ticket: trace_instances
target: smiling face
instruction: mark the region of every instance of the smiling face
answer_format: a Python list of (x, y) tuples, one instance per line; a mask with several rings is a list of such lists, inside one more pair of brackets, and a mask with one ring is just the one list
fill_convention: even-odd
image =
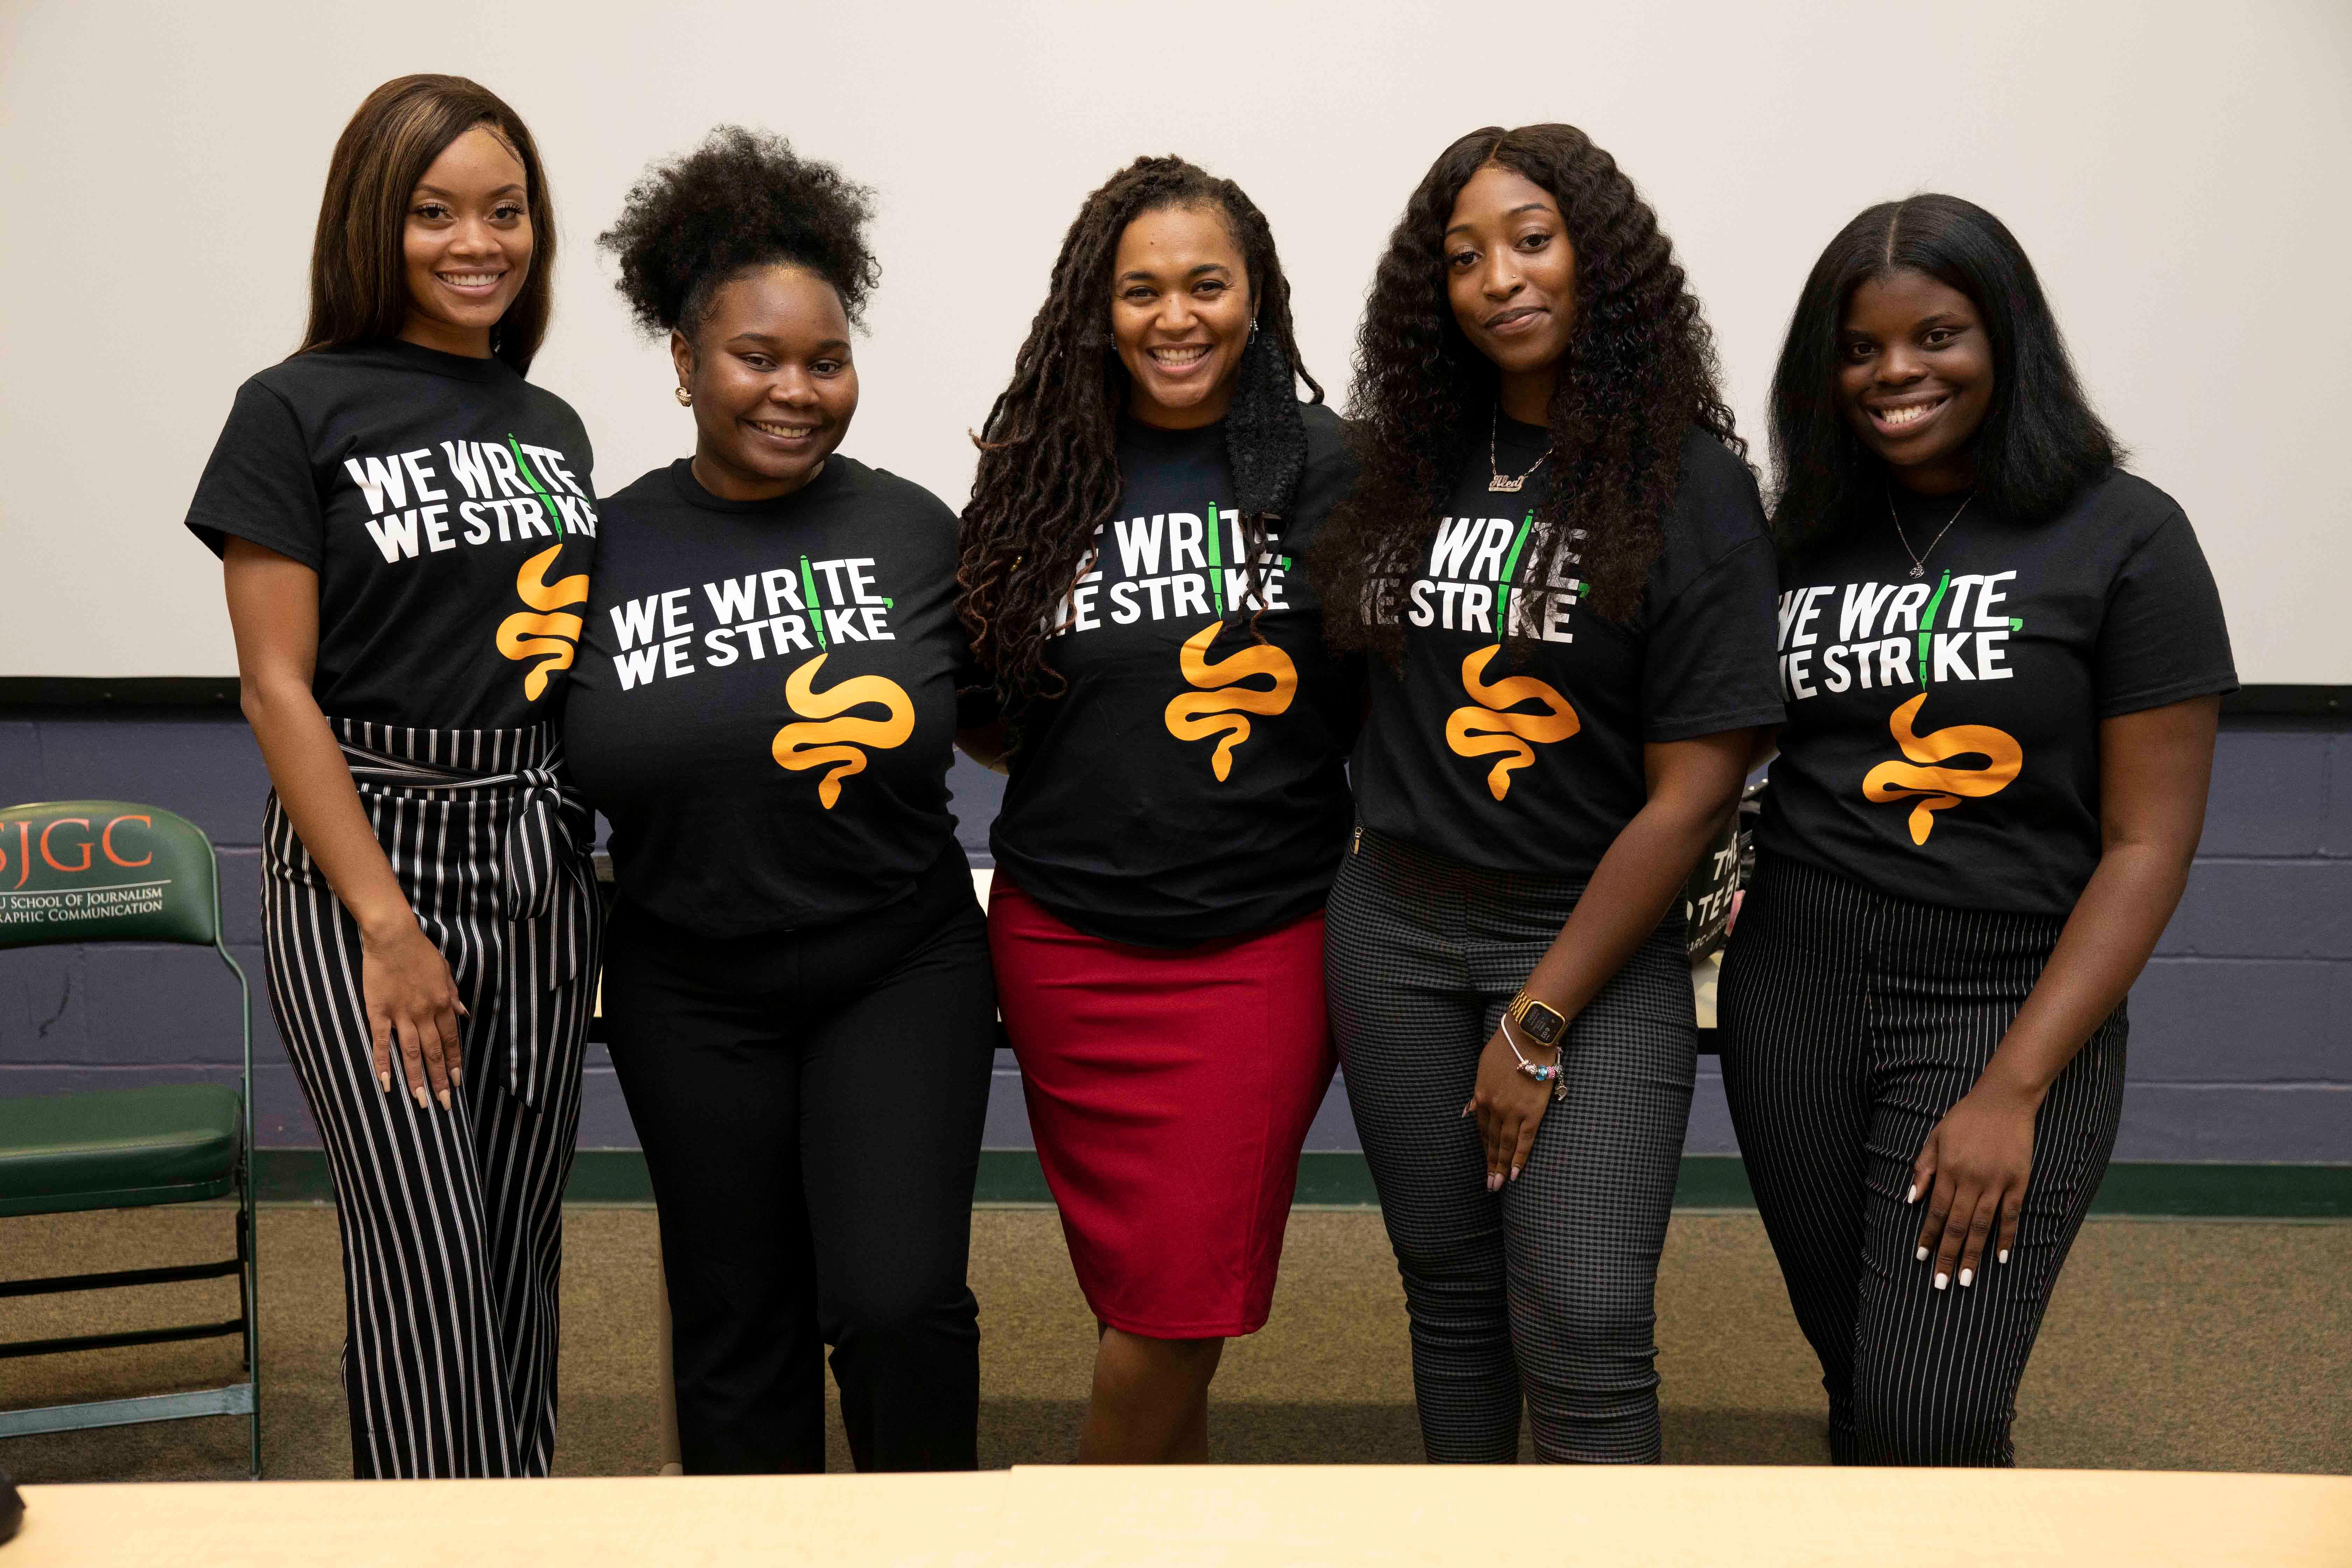
[(487, 126), (477, 126), (454, 140), (434, 161), (412, 194), (404, 230), (404, 254), (410, 306), (401, 338), (425, 347), (473, 357), (489, 356), (491, 330), (512, 304), (527, 279), (534, 247), (524, 166), (511, 147)]
[(1505, 412), (1528, 424), (1543, 424), (1559, 362), (1568, 349), (1576, 323), (1576, 256), (1559, 206), (1550, 194), (1515, 170), (1491, 163), (1479, 169), (1458, 194), (1443, 240), (1448, 299), (1456, 322), (1474, 347), (1497, 366)]
[(850, 327), (839, 297), (830, 282), (799, 267), (771, 264), (730, 279), (716, 289), (692, 339), (673, 332), (673, 357), (681, 387), (690, 394), (698, 432), (694, 476), (711, 493), (726, 500), (764, 500), (790, 493), (812, 480), (845, 435), (857, 405), (858, 384), (849, 348)]
[(1146, 425), (1172, 429), (1198, 428), (1225, 416), (1234, 398), (1240, 359), (1252, 329), (1255, 307), (1242, 251), (1221, 210), (1207, 206), (1165, 208), (1139, 215), (1123, 230), (1113, 263), (1111, 323), (1117, 351), (1130, 377), (1129, 411)]
[(1861, 283), (1851, 297), (1840, 331), (1837, 395), (1842, 413), (1865, 447), (1886, 462), (1898, 482), (1922, 494), (1947, 494), (1969, 488), (1974, 480), (1972, 443), (1989, 407), (1995, 384), (1992, 349), (1979, 312), (1966, 295), (1916, 270), (1902, 269)]

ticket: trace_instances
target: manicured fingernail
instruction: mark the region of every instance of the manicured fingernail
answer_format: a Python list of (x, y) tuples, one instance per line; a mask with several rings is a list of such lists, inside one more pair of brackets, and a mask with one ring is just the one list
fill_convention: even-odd
[(446, 1089), (438, 1092), (437, 1099), (440, 1105), (445, 1111), (452, 1109), (452, 1102), (449, 1091)]
[(452, 1086), (462, 1087), (462, 1074), (460, 1069), (454, 1068), (450, 1069), (449, 1077)]
[(1973, 1270), (1964, 1267), (1960, 1271), (1958, 1277), (1958, 1282), (1964, 1289), (1972, 1286), (1973, 1277)]
[(412, 1090), (416, 1107), (421, 1110), (429, 1110), (429, 1102), (424, 1090), (420, 1088)]
[(1914, 1260), (1921, 1262), (1927, 1261), (1929, 1256), (1928, 1249), (1922, 1246), (1916, 1248)]
[(391, 1091), (391, 1076), (387, 1070), (379, 1073), (379, 1080), (382, 1090), (387, 1093)]
[(1905, 1202), (1908, 1205), (1915, 1202), (1917, 1194), (1917, 1187), (1916, 1183), (1909, 1185)]
[(1518, 1166), (1514, 1166), (1511, 1171), (1509, 1179), (1514, 1183), (1517, 1180), (1521, 1173), (1522, 1167)]
[(2010, 1261), (2010, 1251), (2005, 1248), (1997, 1251), (1997, 1259), (2000, 1264), (2005, 1265)]
[(1486, 1190), (1491, 1193), (1498, 1191), (1502, 1184), (1502, 1179), (1499, 1174), (1490, 1173), (1486, 1178)]
[(1934, 1282), (1934, 1288), (1939, 1291), (1945, 1290), (1948, 1284), (1948, 1275), (1939, 1270), (1935, 1276)]

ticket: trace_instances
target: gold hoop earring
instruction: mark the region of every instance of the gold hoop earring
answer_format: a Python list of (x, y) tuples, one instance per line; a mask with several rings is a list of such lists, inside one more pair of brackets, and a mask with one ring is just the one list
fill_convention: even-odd
[(674, 389), (674, 395), (678, 404), (682, 406), (691, 406), (693, 400), (693, 395), (682, 385)]

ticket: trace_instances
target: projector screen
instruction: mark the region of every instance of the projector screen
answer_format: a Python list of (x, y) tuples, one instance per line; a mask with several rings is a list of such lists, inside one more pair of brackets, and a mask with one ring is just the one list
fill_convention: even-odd
[(474, 76), (511, 101), (541, 142), (560, 221), (556, 319), (533, 377), (572, 402), (589, 427), (604, 492), (689, 449), (663, 349), (634, 334), (594, 241), (648, 160), (686, 150), (719, 121), (774, 130), (877, 191), (883, 281), (857, 353), (865, 400), (845, 450), (962, 502), (973, 462), (970, 442), (1041, 299), (1059, 238), (1084, 194), (1136, 153), (1178, 152), (1242, 183), (1271, 217), (1291, 277), (1307, 364), (1343, 408), (1352, 337), (1372, 263), (1411, 187), (1447, 141), (1481, 124), (1569, 120), (1613, 153), (1657, 208), (1716, 329), (1733, 405), (1761, 461), (1765, 386), (1800, 282), (1830, 235), (1865, 204), (1929, 188), (1967, 195), (2004, 217), (2036, 260), (2095, 398), (2145, 475), (2183, 502), (2214, 563), (2248, 682), (2352, 683), (2352, 647), (2330, 584), (2352, 578), (2352, 504), (2330, 471), (2326, 378), (2352, 361), (2352, 316), (2334, 297), (2352, 241), (2352, 8), (2336, 0), (2256, 0), (2248, 5), (2000, 0), (1962, 7), (1794, 0), (1475, 7), (1378, 0), (1324, 5), (1036, 0), (1003, 5), (504, 2), (497, 6), (216, 0), (204, 5), (18, 0), (0, 16), (0, 545), (7, 563), (0, 676), (218, 676), (235, 671), (216, 563), (179, 524), (236, 384), (299, 341), (311, 231), (331, 144), (365, 92), (388, 77), (427, 69)]

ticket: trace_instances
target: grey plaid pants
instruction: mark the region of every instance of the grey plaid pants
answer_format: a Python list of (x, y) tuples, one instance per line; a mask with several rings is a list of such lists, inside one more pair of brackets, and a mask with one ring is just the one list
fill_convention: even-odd
[(1417, 1406), (1427, 1456), (1435, 1462), (1513, 1462), (1524, 1399), (1539, 1456), (1549, 1462), (1655, 1462), (1660, 1456), (1654, 1291), (1693, 1093), (1697, 1035), (1678, 910), (1572, 1022), (1567, 1048), (1568, 1099), (1549, 1108), (1520, 1180), (1488, 1194), (1476, 1122), (1459, 1114), (1474, 1089), (1477, 1059), (1504, 1007), (1567, 921), (1581, 882), (1482, 870), (1368, 830), (1344, 865), (1328, 906), (1327, 984), (1345, 1080), (1409, 1303)]

